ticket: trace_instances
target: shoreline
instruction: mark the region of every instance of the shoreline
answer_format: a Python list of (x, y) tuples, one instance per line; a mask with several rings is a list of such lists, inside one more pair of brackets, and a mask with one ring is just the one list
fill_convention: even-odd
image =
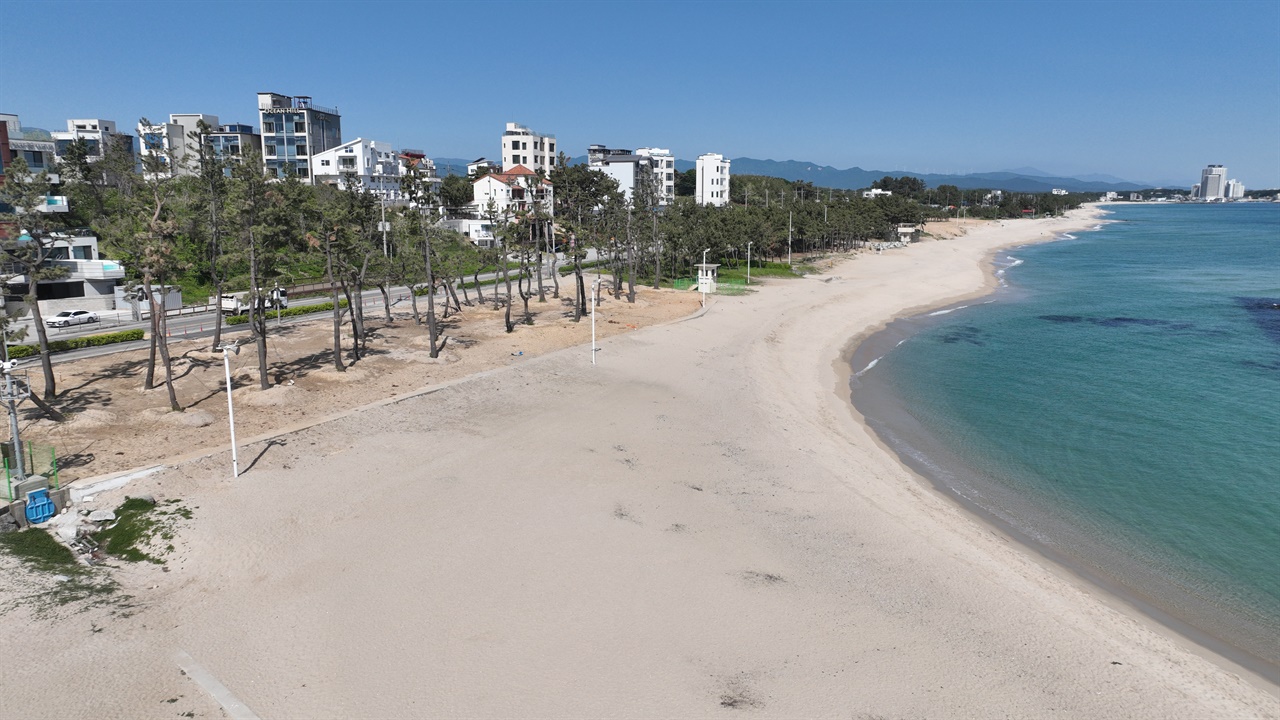
[[(1086, 227), (1064, 228), (1051, 238), (1012, 243), (991, 249), (980, 261), (985, 277), (984, 286), (975, 292), (937, 304), (912, 308), (897, 314), (883, 325), (852, 340), (844, 348), (836, 365), (841, 372), (841, 387), (859, 423), (864, 425), (884, 452), (894, 457), (922, 484), (961, 508), (973, 521), (1012, 540), (1048, 569), (1076, 583), (1109, 606), (1186, 640), (1202, 655), (1229, 671), (1248, 675), (1260, 688), (1280, 695), (1280, 665), (1261, 657), (1162, 607), (1148, 595), (1100, 571), (1088, 568), (1082, 560), (1052, 547), (981, 504), (959, 492), (923, 460), (911, 456), (883, 434), (885, 430), (873, 416), (874, 408), (857, 399), (858, 377), (904, 341), (923, 329), (894, 328), (905, 321), (920, 320), (941, 311), (948, 312), (970, 306), (1005, 289), (995, 260), (1017, 247), (1060, 241), (1075, 232), (1092, 231), (1111, 221), (1099, 216), (1098, 222)], [(1109, 214), (1107, 210), (1094, 204), (1097, 210)]]

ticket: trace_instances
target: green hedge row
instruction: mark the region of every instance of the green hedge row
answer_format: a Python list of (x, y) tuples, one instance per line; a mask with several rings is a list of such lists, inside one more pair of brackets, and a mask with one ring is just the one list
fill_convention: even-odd
[[(331, 300), (322, 303), (290, 308), (279, 311), (280, 318), (292, 317), (333, 310), (333, 304)], [(234, 325), (243, 324), (249, 322), (249, 316), (246, 314), (231, 316), (225, 319), (226, 325)], [(277, 310), (266, 310), (267, 319), (273, 319), (277, 317)], [(339, 307), (345, 308), (348, 304), (345, 299), (341, 299)]]
[[(49, 342), (49, 348), (51, 353), (63, 352), (86, 348), (145, 339), (145, 332), (141, 329), (128, 330)], [(19, 345), (8, 347), (9, 357), (14, 359), (39, 355), (39, 345)]]

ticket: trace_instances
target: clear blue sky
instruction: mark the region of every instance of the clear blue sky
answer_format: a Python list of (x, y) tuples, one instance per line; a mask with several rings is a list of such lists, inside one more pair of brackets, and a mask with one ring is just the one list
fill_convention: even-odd
[(491, 2), (76, 2), (2, 0), (0, 4), (0, 112), (19, 113), (24, 124), (58, 130), (68, 117), (102, 117), (132, 128), (138, 117), (165, 118), (170, 113), (204, 112), (256, 125), (256, 91), (312, 96), (317, 104), (340, 107), (344, 140), (362, 136), (426, 150), (431, 157), (498, 157), (502, 124), (512, 120), (555, 135), (570, 155), (584, 154), (588, 144), (669, 147), (682, 159), (706, 152), (884, 170), (975, 172), (1031, 166), (1053, 173), (1104, 173), (1141, 181), (1192, 184), (1205, 164), (1222, 163), (1249, 188), (1280, 187), (1280, 2), (757, 2), (753, 3)]

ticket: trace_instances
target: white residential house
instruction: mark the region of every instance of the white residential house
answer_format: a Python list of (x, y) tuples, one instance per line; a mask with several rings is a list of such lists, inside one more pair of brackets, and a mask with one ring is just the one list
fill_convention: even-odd
[(698, 156), (696, 163), (696, 189), (695, 196), (698, 204), (720, 206), (728, 205), (729, 200), (730, 178), (730, 161), (718, 153), (708, 153)]
[(502, 172), (509, 172), (519, 165), (534, 171), (542, 170), (545, 175), (549, 174), (555, 163), (556, 153), (556, 140), (554, 135), (538, 133), (518, 123), (508, 122), (502, 136)]
[(496, 238), (492, 224), (488, 219), (466, 218), (446, 218), (439, 221), (438, 226), (456, 231), (468, 238), (477, 246), (483, 248), (497, 247), (501, 244)]
[(311, 158), (315, 184), (329, 184), (345, 189), (354, 184), (389, 204), (394, 204), (403, 200), (403, 194), (400, 188), (401, 160), (388, 143), (359, 138), (318, 153)]
[(1065, 189), (1055, 188), (1051, 190), (1051, 194), (1055, 195), (1064, 196), (1068, 194), (1068, 191)]
[(118, 132), (115, 121), (94, 118), (92, 119), (69, 119), (67, 123), (68, 131), (55, 131), (50, 133), (54, 143), (56, 156), (60, 161), (65, 155), (68, 147), (77, 140), (83, 140), (88, 148), (90, 161), (102, 158), (107, 148), (113, 143), (125, 148), (131, 155), (133, 151), (133, 140), (132, 136)]
[[(49, 262), (52, 266), (65, 268), (69, 274), (57, 280), (42, 280), (38, 282), (36, 295), (42, 312), (46, 318), (64, 310), (82, 309), (95, 311), (115, 309), (115, 288), (118, 281), (124, 278), (124, 268), (117, 262), (101, 258), (98, 249), (98, 240), (85, 229), (58, 236), (53, 243)], [(8, 278), (4, 289), (6, 304), (21, 303), (27, 291), (28, 281), (25, 275), (16, 274)], [(34, 242), (25, 232), (17, 238), (19, 242)], [(10, 271), (17, 268), (3, 268)]]
[(502, 168), (500, 163), (481, 157), (467, 164), (467, 178), (474, 178), (481, 174), (492, 172), (500, 172)]
[(874, 199), (883, 196), (892, 196), (892, 191), (885, 190), (878, 188), (873, 188), (862, 192), (862, 197), (865, 199)]
[(487, 219), (491, 199), (499, 219), (510, 219), (517, 213), (528, 211), (536, 201), (547, 214), (553, 213), (553, 187), (549, 181), (541, 178), (533, 171), (523, 166), (518, 165), (512, 169), (499, 173), (491, 173), (473, 181), (473, 199), (470, 208), (475, 217)]

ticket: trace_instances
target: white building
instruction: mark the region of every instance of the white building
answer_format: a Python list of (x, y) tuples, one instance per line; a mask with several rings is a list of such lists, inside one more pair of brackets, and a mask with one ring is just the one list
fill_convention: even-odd
[(474, 178), (482, 174), (490, 172), (500, 172), (502, 168), (500, 163), (481, 157), (467, 164), (467, 177)]
[[(586, 163), (592, 170), (599, 170), (616, 181), (623, 197), (630, 201), (638, 182), (649, 182), (659, 205), (667, 205), (676, 195), (676, 160), (671, 158), (671, 152), (653, 147), (646, 147), (635, 151), (615, 149), (601, 145), (592, 145), (586, 151)], [(667, 177), (662, 168), (665, 160), (671, 164), (671, 183), (663, 180)], [(671, 187), (671, 193), (666, 196), (667, 184)]]
[(1227, 168), (1222, 165), (1210, 165), (1202, 171), (1199, 198), (1207, 200), (1221, 199), (1225, 197), (1227, 178)]
[(530, 210), (533, 202), (550, 215), (553, 211), (553, 188), (549, 181), (541, 178), (530, 169), (518, 165), (510, 170), (499, 173), (491, 173), (473, 181), (473, 200), (470, 207), (475, 217), (488, 218), (490, 211), (490, 200), (499, 219), (510, 219), (516, 214)]
[(1051, 194), (1054, 195), (1064, 196), (1068, 194), (1068, 191), (1065, 189), (1055, 188), (1051, 190)]
[(456, 231), (468, 238), (477, 246), (483, 248), (497, 247), (500, 243), (496, 238), (493, 226), (488, 219), (466, 218), (448, 218), (438, 221), (438, 226)]
[(315, 184), (333, 185), (346, 189), (354, 185), (377, 196), (381, 201), (394, 204), (404, 199), (400, 187), (401, 161), (388, 143), (358, 138), (315, 154), (311, 159)]
[(520, 124), (508, 122), (502, 137), (502, 171), (509, 172), (519, 165), (534, 171), (542, 170), (548, 176), (555, 163), (556, 153), (556, 140), (554, 135), (538, 133)]
[(696, 163), (696, 190), (695, 195), (697, 204), (721, 206), (727, 205), (729, 201), (730, 177), (730, 161), (718, 153), (707, 153), (698, 157)]
[[(124, 268), (117, 262), (100, 258), (97, 238), (88, 234), (59, 235), (52, 244), (49, 265), (65, 268), (69, 274), (57, 280), (42, 280), (37, 283), (36, 294), (42, 313), (47, 317), (65, 310), (83, 309), (88, 310), (115, 310), (115, 283), (124, 277)], [(28, 289), (28, 281), (25, 275), (15, 274), (7, 278), (5, 289), (6, 303), (21, 302)], [(26, 233), (18, 237), (18, 242), (34, 242)]]
[(893, 193), (889, 191), (878, 188), (873, 188), (862, 192), (862, 197), (865, 199), (874, 199), (883, 196), (891, 196)]
[(90, 161), (97, 160), (103, 157), (107, 148), (114, 143), (126, 149), (132, 156), (133, 149), (132, 136), (118, 132), (115, 121), (95, 119), (68, 119), (67, 124), (67, 131), (57, 131), (51, 132), (57, 158), (60, 160), (64, 158), (68, 147), (77, 140), (83, 140), (88, 150)]
[(661, 148), (640, 148), (635, 151), (636, 155), (649, 158), (659, 206), (666, 206), (673, 202), (675, 197), (675, 160), (669, 149)]
[(1242, 183), (1235, 179), (1232, 179), (1227, 182), (1224, 194), (1227, 199), (1240, 199), (1244, 198), (1245, 188)]
[(139, 142), (139, 155), (145, 161), (155, 157), (163, 165), (168, 166), (171, 159), (178, 163), (178, 168), (170, 168), (169, 172), (182, 174), (181, 164), (185, 153), (185, 146), (182, 127), (176, 124), (168, 123), (145, 125), (140, 122), (137, 127)]

